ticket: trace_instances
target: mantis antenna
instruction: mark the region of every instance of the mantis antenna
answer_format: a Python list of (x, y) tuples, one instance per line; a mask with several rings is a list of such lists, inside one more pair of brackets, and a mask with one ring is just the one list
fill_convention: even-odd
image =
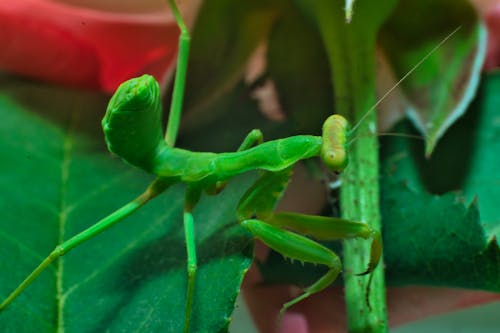
[(355, 131), (369, 114), (375, 111), (378, 106), (408, 77), (423, 63), (434, 53), (452, 37), (457, 31), (461, 29), (461, 25), (454, 30), (450, 33), (439, 43), (430, 51), (418, 62), (401, 78), (397, 82), (367, 111), (365, 113), (360, 119), (353, 127), (350, 132), (350, 134), (354, 133)]

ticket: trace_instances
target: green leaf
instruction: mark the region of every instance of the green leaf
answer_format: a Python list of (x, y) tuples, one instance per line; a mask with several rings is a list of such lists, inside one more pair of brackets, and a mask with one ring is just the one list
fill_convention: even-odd
[(206, 117), (218, 117), (218, 113), (206, 112), (205, 108), (229, 91), (242, 77), (248, 60), (259, 44), (264, 41), (274, 20), (279, 13), (283, 0), (261, 0), (247, 1), (219, 0), (217, 1), (206, 1), (200, 10), (193, 33), (191, 50), (188, 68), (188, 76), (186, 84), (186, 122), (200, 123)]
[(295, 6), (287, 6), (283, 13), (274, 25), (270, 34), (267, 58), (269, 76), (274, 82), (278, 92), (280, 105), (292, 123), (296, 133), (311, 134), (319, 134), (325, 119), (334, 112), (333, 98), (332, 93), (333, 89), (330, 76), (324, 74), (329, 72), (329, 65), (324, 47), (315, 27), (307, 21)]
[(481, 220), (484, 226), (488, 238), (496, 237), (498, 243), (500, 239), (500, 216), (498, 208), (498, 204), (500, 196), (500, 177), (498, 173), (498, 165), (500, 165), (500, 118), (498, 111), (500, 107), (500, 74), (497, 72), (485, 75), (484, 84), (478, 94), (477, 100), (472, 112), (478, 113), (472, 123), (476, 130), (471, 138), (471, 144), (474, 148), (471, 152), (467, 160), (467, 166), (468, 172), (462, 184), (462, 189), (463, 193), (469, 200), (477, 196), (479, 203), (479, 207), (481, 214)]
[[(293, 134), (319, 134), (324, 120), (334, 110), (330, 77), (324, 75), (329, 69), (323, 45), (315, 30), (302, 16), (294, 6), (283, 6), (281, 14), (272, 27), (269, 38), (267, 55), (268, 73), (264, 78), (273, 80), (277, 89), (280, 104), (287, 117), (286, 121), (271, 121), (263, 116), (256, 100), (252, 97), (254, 86), (258, 86), (259, 82), (251, 86), (242, 81), (240, 75), (236, 77), (241, 80), (234, 83), (230, 91), (222, 92), (210, 102), (203, 105), (203, 112), (191, 112), (189, 99), (198, 95), (196, 91), (188, 93), (188, 114), (183, 120), (179, 141), (182, 146), (201, 151), (234, 151), (247, 133), (255, 128), (261, 129), (266, 140), (283, 137)], [(208, 40), (210, 34), (201, 29), (194, 31), (194, 62), (199, 62), (207, 68), (194, 68), (189, 79), (199, 77), (200, 81), (193, 83), (211, 90), (216, 86), (209, 81), (222, 76), (227, 69), (224, 57), (213, 57), (201, 52), (201, 45), (197, 46), (196, 40)], [(230, 28), (228, 32), (220, 26), (228, 24), (223, 20), (211, 24), (228, 34), (234, 33)], [(224, 35), (211, 39), (215, 44), (228, 37)], [(212, 65), (206, 66), (206, 61), (211, 61)], [(215, 14), (208, 12), (207, 16)]]
[[(0, 198), (0, 258), (0, 298), (5, 298), (59, 242), (83, 230), (141, 193), (152, 178), (112, 157), (105, 150), (99, 122), (105, 106), (102, 97), (75, 91), (39, 87), (24, 83), (12, 88), (12, 81), (2, 80), (0, 101), (0, 189), (2, 194)], [(181, 331), (184, 319), (187, 281), (185, 248), (182, 224), (183, 185), (172, 188), (129, 218), (70, 252), (44, 272), (0, 315), (0, 331), (5, 332), (89, 332), (140, 332)], [(192, 332), (226, 332), (242, 278), (251, 261), (251, 238), (234, 224), (236, 203), (253, 176), (234, 179), (219, 196), (204, 197), (194, 211), (199, 268), (196, 283), (192, 323)]]
[[(486, 77), (476, 100), (468, 114), (451, 129), (429, 161), (424, 160), (422, 145), (402, 139), (384, 140), (384, 175), (382, 185), (382, 202), (384, 222), (384, 249), (388, 276), (392, 284), (410, 284), (433, 285), (500, 291), (500, 250), (497, 242), (500, 220), (498, 209), (498, 173), (494, 166), (499, 164), (500, 131), (497, 112), (500, 102), (497, 92), (500, 87), (500, 75), (494, 74)], [(436, 195), (431, 192), (438, 193), (449, 192), (442, 195)], [(465, 192), (452, 192), (461, 189)]]
[(449, 127), (463, 114), (472, 100), (478, 84), (486, 47), (486, 31), (472, 5), (468, 0), (430, 0), (422, 1), (400, 0), (395, 10), (381, 32), (380, 39), (381, 45), (399, 79), (405, 75), (449, 34), (456, 29), (461, 28), (433, 53), (407, 78), (401, 83), (409, 102), (406, 108), (408, 115), (426, 138), (426, 153), (429, 157), (438, 141)]

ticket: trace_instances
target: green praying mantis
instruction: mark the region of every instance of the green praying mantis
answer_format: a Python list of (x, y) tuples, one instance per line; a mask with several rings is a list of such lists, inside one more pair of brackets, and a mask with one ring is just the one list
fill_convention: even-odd
[(234, 176), (258, 169), (262, 174), (242, 197), (235, 213), (235, 217), (240, 225), (271, 248), (289, 258), (326, 266), (329, 270), (299, 296), (284, 304), (280, 312), (282, 314), (293, 305), (326, 288), (334, 282), (342, 269), (341, 261), (335, 253), (307, 236), (320, 240), (359, 238), (371, 240), (371, 251), (366, 270), (357, 274), (370, 274), (380, 261), (382, 250), (380, 233), (365, 223), (336, 218), (273, 211), (288, 184), (293, 166), (299, 161), (319, 156), (325, 166), (335, 172), (342, 172), (348, 163), (347, 144), (352, 132), (346, 119), (339, 115), (332, 115), (324, 122), (322, 136), (301, 135), (265, 142), (260, 130), (253, 130), (245, 138), (237, 151), (225, 153), (195, 152), (174, 147), (177, 135), (181, 116), (190, 40), (189, 34), (174, 0), (168, 0), (180, 30), (178, 61), (170, 112), (165, 137), (161, 127), (160, 87), (153, 77), (146, 75), (124, 82), (112, 97), (102, 123), (108, 149), (130, 164), (157, 176), (156, 180), (137, 198), (85, 230), (57, 246), (33, 271), (0, 305), (0, 313), (52, 263), (69, 251), (124, 219), (176, 183), (186, 183), (186, 188), (183, 218), (187, 253), (187, 297), (183, 332), (189, 332), (196, 283), (197, 261), (195, 242), (193, 211), (202, 193), (213, 195), (223, 190), (226, 183)]
[(181, 182), (187, 184), (183, 216), (187, 254), (187, 268), (188, 276), (187, 299), (183, 331), (189, 331), (196, 279), (197, 263), (194, 229), (193, 211), (202, 193), (215, 194), (221, 191), (228, 180), (237, 175), (254, 170), (259, 170), (263, 173), (241, 198), (235, 215), (239, 223), (255, 237), (285, 256), (293, 259), (328, 266), (328, 272), (305, 290), (303, 294), (283, 305), (281, 313), (298, 302), (326, 288), (336, 279), (342, 268), (341, 261), (335, 253), (315, 241), (299, 234), (306, 234), (318, 239), (341, 239), (355, 237), (372, 239), (372, 253), (367, 270), (361, 274), (370, 273), (376, 266), (381, 255), (381, 235), (364, 223), (335, 218), (288, 213), (273, 213), (274, 208), (287, 187), (293, 167), (298, 161), (314, 157), (321, 157), (325, 165), (333, 171), (341, 172), (347, 165), (346, 147), (349, 123), (342, 116), (334, 115), (325, 120), (322, 137), (303, 135), (265, 142), (259, 129), (251, 131), (236, 152), (224, 153), (194, 152), (174, 147), (181, 115), (190, 39), (188, 31), (174, 1), (170, 0), (170, 5), (180, 29), (178, 61), (170, 113), (165, 138), (162, 133), (161, 118), (160, 89), (157, 82), (152, 76), (146, 75), (124, 82), (117, 90), (110, 101), (102, 123), (108, 149), (130, 164), (156, 175), (157, 179), (137, 198), (85, 230), (57, 246), (49, 255), (0, 305), (0, 312), (10, 303), (52, 263), (58, 258), (131, 214), (172, 185)]

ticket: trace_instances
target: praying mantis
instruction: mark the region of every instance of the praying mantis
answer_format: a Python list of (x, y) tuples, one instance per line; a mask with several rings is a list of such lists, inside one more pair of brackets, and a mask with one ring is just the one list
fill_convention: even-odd
[(170, 113), (165, 138), (161, 126), (161, 113), (159, 85), (151, 76), (147, 75), (124, 82), (112, 97), (102, 123), (108, 149), (130, 164), (153, 174), (157, 177), (145, 192), (129, 203), (56, 247), (34, 270), (0, 305), (0, 313), (52, 263), (71, 250), (124, 219), (176, 183), (186, 183), (186, 190), (183, 216), (187, 255), (187, 271), (188, 279), (186, 308), (184, 322), (184, 333), (189, 331), (196, 284), (197, 260), (195, 242), (193, 211), (203, 193), (216, 194), (224, 190), (225, 183), (236, 175), (255, 170), (261, 171), (261, 175), (242, 197), (235, 213), (235, 217), (241, 226), (255, 237), (286, 257), (302, 261), (326, 266), (329, 270), (299, 296), (283, 305), (281, 315), (293, 305), (326, 288), (335, 280), (342, 269), (341, 261), (335, 253), (307, 236), (322, 240), (354, 238), (363, 238), (371, 240), (371, 254), (365, 271), (355, 273), (366, 274), (372, 272), (380, 260), (382, 249), (380, 233), (364, 223), (342, 219), (285, 212), (274, 213), (274, 209), (286, 188), (290, 178), (292, 167), (299, 161), (319, 156), (326, 167), (335, 172), (342, 172), (348, 163), (347, 143), (350, 132), (348, 122), (342, 116), (332, 115), (324, 122), (322, 136), (296, 136), (265, 142), (259, 129), (248, 134), (236, 152), (220, 153), (194, 152), (174, 147), (177, 136), (181, 116), (190, 40), (188, 31), (174, 1), (168, 0), (181, 32), (179, 39), (179, 54)]

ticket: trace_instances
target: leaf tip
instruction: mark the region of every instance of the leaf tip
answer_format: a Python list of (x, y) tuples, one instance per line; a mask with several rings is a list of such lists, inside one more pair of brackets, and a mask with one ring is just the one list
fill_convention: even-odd
[(425, 145), (425, 155), (426, 159), (430, 159), (431, 156), (435, 148), (437, 143), (435, 139), (431, 138), (426, 138)]

